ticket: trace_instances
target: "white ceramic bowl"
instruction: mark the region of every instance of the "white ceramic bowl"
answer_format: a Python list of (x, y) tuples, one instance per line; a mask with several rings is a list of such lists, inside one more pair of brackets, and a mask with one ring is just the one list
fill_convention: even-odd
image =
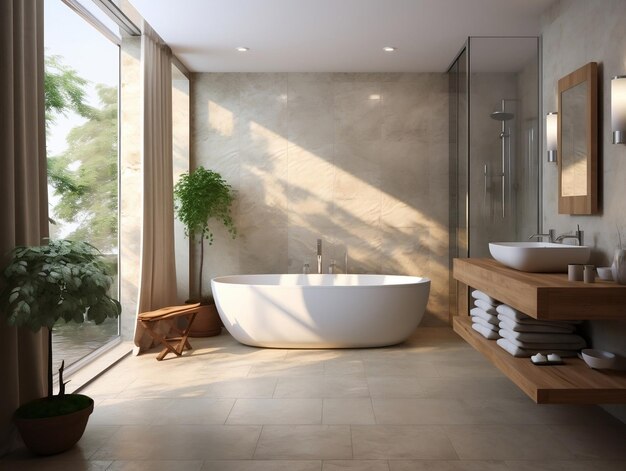
[(598, 276), (601, 280), (608, 281), (612, 281), (613, 279), (612, 268), (610, 267), (597, 267)]
[(606, 351), (591, 349), (583, 349), (581, 352), (583, 359), (588, 366), (594, 369), (613, 369), (616, 365), (616, 358), (615, 354)]

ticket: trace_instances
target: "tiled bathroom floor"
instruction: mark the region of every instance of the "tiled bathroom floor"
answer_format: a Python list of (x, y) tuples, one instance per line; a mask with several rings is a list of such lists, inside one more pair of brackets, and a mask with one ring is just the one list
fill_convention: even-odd
[(191, 340), (194, 350), (183, 357), (157, 362), (153, 353), (125, 359), (83, 391), (95, 399), (96, 407), (84, 436), (75, 449), (55, 457), (36, 459), (24, 451), (16, 452), (0, 461), (1, 470), (101, 470), (336, 471), (340, 470), (393, 471), (425, 470), (432, 471), (626, 471), (626, 426), (596, 406), (541, 406), (533, 403), (492, 366), (448, 328), (421, 328), (408, 343), (390, 348), (354, 350), (291, 350), (257, 349), (240, 345), (227, 334), (212, 338)]

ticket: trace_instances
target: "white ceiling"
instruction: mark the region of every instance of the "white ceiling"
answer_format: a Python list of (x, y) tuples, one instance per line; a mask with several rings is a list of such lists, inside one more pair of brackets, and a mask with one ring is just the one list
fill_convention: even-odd
[[(130, 0), (135, 7), (171, 47), (180, 60), (192, 71), (206, 72), (444, 72), (468, 36), (513, 36), (538, 35), (540, 31), (539, 16), (555, 0)], [(381, 47), (390, 45), (399, 48), (395, 53), (384, 53)], [(250, 47), (250, 52), (241, 53), (234, 50), (238, 46)]]

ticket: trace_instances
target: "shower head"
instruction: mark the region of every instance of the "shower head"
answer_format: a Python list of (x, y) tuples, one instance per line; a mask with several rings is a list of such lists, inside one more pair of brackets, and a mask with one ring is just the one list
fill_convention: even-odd
[(493, 119), (497, 121), (506, 121), (510, 120), (514, 118), (514, 114), (512, 113), (507, 112), (503, 111), (496, 111), (492, 113), (491, 112), (490, 117)]

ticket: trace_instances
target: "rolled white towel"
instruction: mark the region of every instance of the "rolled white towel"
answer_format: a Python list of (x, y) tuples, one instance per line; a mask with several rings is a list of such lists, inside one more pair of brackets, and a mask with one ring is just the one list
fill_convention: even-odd
[(488, 303), (494, 307), (501, 303), (494, 298), (481, 291), (477, 290), (473, 290), (470, 295), (475, 299), (479, 299), (484, 301)]
[(499, 326), (497, 325), (492, 324), (484, 319), (483, 318), (475, 316), (471, 318), (473, 323), (481, 325), (484, 327), (494, 331), (497, 332), (499, 331)]
[(505, 304), (501, 304), (496, 308), (498, 313), (506, 316), (516, 321), (521, 321), (534, 319), (529, 316)]
[(544, 350), (558, 349), (561, 350), (571, 350), (576, 351), (586, 347), (586, 343), (583, 339), (579, 340), (575, 338), (570, 342), (564, 343), (542, 342), (528, 342), (519, 340), (515, 337), (515, 333), (506, 329), (500, 329), (499, 332), (500, 336), (509, 340), (513, 344), (521, 348), (534, 351), (534, 353)]
[(474, 305), (479, 308), (486, 312), (486, 313), (490, 315), (496, 316), (499, 314), (498, 313), (495, 307), (494, 307), (490, 304), (482, 300), (478, 299), (474, 300)]
[(519, 347), (515, 345), (505, 338), (501, 338), (497, 340), (497, 345), (515, 357), (529, 357), (537, 353), (549, 354), (550, 353), (555, 353), (562, 357), (573, 357), (577, 355), (576, 351), (564, 350), (556, 350), (552, 349), (548, 350), (529, 350)]
[(473, 323), (472, 328), (484, 337), (490, 340), (495, 340), (500, 338), (498, 332), (492, 330), (488, 328), (487, 328), (481, 324)]
[(575, 327), (569, 324), (555, 325), (549, 322), (545, 322), (539, 321), (531, 323), (524, 323), (516, 322), (509, 318), (501, 314), (498, 314), (498, 319), (500, 320), (499, 327), (514, 331), (521, 332), (553, 333), (567, 334), (575, 332)]
[(585, 345), (585, 340), (581, 337), (574, 334), (552, 333), (536, 333), (518, 332), (505, 329), (499, 329), (506, 332), (506, 337), (510, 340), (517, 340), (524, 343), (532, 343), (553, 344), (557, 345), (568, 344), (566, 345), (572, 344), (576, 345), (581, 344)]
[(470, 315), (473, 317), (479, 317), (494, 325), (498, 325), (499, 323), (497, 316), (492, 315), (488, 314), (483, 310), (479, 308), (475, 307), (470, 310)]

